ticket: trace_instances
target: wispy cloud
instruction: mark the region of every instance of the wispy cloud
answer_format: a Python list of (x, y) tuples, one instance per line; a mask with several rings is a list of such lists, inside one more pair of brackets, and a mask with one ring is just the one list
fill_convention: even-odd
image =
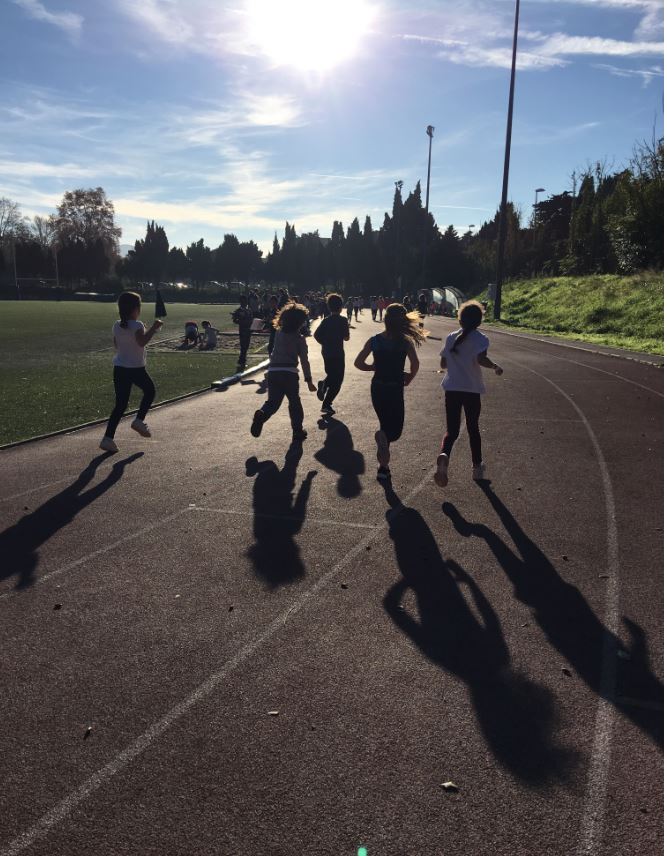
[(37, 0), (13, 0), (14, 3), (25, 11), (32, 19), (52, 25), (64, 31), (71, 37), (75, 37), (79, 35), (81, 31), (84, 19), (81, 15), (69, 11), (59, 12), (53, 12), (48, 10), (45, 5)]
[(653, 79), (664, 76), (664, 70), (659, 66), (655, 66), (645, 69), (639, 69), (623, 68), (608, 64), (596, 63), (593, 67), (607, 72), (614, 76), (629, 78), (640, 78), (644, 87), (648, 86)]
[[(640, 22), (634, 33), (634, 40), (621, 40), (599, 36), (579, 36), (557, 31), (550, 33), (527, 29), (520, 30), (517, 66), (520, 70), (544, 71), (569, 66), (575, 57), (602, 56), (629, 58), (661, 56), (664, 48), (661, 38), (662, 0), (534, 0), (544, 5), (565, 3), (615, 9), (622, 9), (639, 14)], [(433, 47), (439, 57), (453, 63), (474, 67), (510, 68), (511, 60), (511, 31), (509, 14), (500, 14), (497, 7), (479, 0), (471, 0), (470, 8), (462, 8), (455, 3), (447, 9), (447, 15), (434, 13), (427, 23), (428, 33), (405, 32), (401, 37), (404, 41), (416, 42)]]

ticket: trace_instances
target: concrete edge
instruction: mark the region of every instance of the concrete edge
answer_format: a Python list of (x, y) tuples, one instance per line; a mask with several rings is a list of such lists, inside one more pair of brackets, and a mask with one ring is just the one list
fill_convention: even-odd
[[(189, 398), (225, 388), (237, 382), (244, 377), (251, 375), (268, 365), (269, 360), (267, 359), (243, 372), (212, 382), (210, 386), (179, 395), (161, 402), (151, 407), (151, 411), (180, 402)], [(103, 418), (80, 424), (44, 434), (0, 445), (0, 452), (25, 445), (56, 437), (70, 434), (106, 423), (109, 416)], [(125, 413), (124, 418), (136, 414), (138, 409), (134, 409)]]

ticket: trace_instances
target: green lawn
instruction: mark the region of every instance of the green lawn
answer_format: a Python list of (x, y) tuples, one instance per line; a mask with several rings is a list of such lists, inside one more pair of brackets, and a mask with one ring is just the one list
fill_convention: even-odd
[[(108, 416), (113, 404), (111, 328), (117, 317), (116, 304), (42, 301), (0, 301), (0, 387), (2, 391), (2, 407), (0, 411), (0, 445)], [(234, 329), (231, 319), (232, 306), (208, 306), (188, 304), (169, 304), (163, 329), (148, 347), (147, 367), (157, 386), (156, 403), (181, 394), (210, 386), (211, 382), (233, 373), (236, 365), (234, 354), (169, 351), (162, 343), (181, 335), (185, 320), (191, 318), (200, 323), (204, 318), (221, 330)], [(148, 325), (152, 322), (152, 306), (147, 306), (142, 320)], [(139, 392), (135, 390), (130, 407), (138, 406)]]
[(631, 276), (605, 275), (546, 278), (508, 282), (503, 285), (502, 325), (601, 344), (656, 354), (664, 354), (663, 296), (664, 274), (648, 272)]

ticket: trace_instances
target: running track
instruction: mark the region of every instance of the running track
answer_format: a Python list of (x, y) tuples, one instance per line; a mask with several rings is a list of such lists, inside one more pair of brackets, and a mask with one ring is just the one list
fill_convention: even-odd
[[(97, 455), (98, 428), (1, 452), (0, 694), (0, 856), (242, 854), (356, 856), (364, 846), (369, 856), (649, 854), (662, 852), (662, 368), (491, 332), (491, 356), (506, 369), (501, 379), (489, 372), (481, 426), (490, 482), (478, 487), (471, 481), (465, 435), (456, 446), (446, 493), (435, 487), (431, 475), (443, 425), (437, 340), (423, 346), (421, 373), (407, 392), (406, 430), (394, 453), (392, 490), (376, 484), (369, 378), (350, 366), (365, 337), (379, 329), (365, 311), (348, 347), (348, 374), (332, 421), (318, 428), (319, 401), (304, 393), (309, 437), (300, 454), (287, 454), (290, 435), (286, 407), (255, 441), (247, 432), (252, 412), (262, 400), (259, 375), (222, 393), (212, 392), (152, 413), (153, 440), (143, 441), (121, 423), (118, 456)], [(432, 335), (444, 336), (454, 324), (430, 318)], [(322, 363), (311, 339), (312, 364), (319, 377)]]

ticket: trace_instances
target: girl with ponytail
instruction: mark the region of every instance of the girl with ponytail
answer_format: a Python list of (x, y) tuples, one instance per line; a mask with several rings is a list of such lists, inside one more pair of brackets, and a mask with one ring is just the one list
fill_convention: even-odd
[[(428, 334), (419, 326), (420, 318), (417, 312), (407, 312), (403, 304), (394, 303), (385, 308), (385, 330), (369, 339), (357, 357), (354, 364), (357, 369), (374, 373), (371, 385), (371, 399), (380, 424), (375, 436), (379, 466), (378, 479), (389, 480), (390, 443), (397, 441), (402, 433), (404, 422), (404, 389), (413, 380), (419, 369), (419, 361), (414, 347), (421, 345)], [(406, 357), (409, 362), (410, 372), (404, 372)], [(373, 361), (370, 365), (365, 361), (372, 353)]]
[(479, 418), (481, 410), (481, 396), (486, 390), (482, 379), (481, 366), (493, 369), (497, 375), (502, 375), (503, 369), (488, 358), (487, 353), (489, 339), (477, 329), (483, 320), (483, 307), (478, 301), (468, 301), (459, 308), (458, 318), (461, 329), (450, 334), (441, 353), (441, 368), (447, 370), (441, 387), (445, 390), (446, 431), (437, 461), (434, 481), (443, 488), (448, 484), (448, 466), (452, 448), (459, 435), (462, 409), (464, 410), (472, 457), (473, 480), (482, 480), (485, 475), (485, 467), (482, 458)]

